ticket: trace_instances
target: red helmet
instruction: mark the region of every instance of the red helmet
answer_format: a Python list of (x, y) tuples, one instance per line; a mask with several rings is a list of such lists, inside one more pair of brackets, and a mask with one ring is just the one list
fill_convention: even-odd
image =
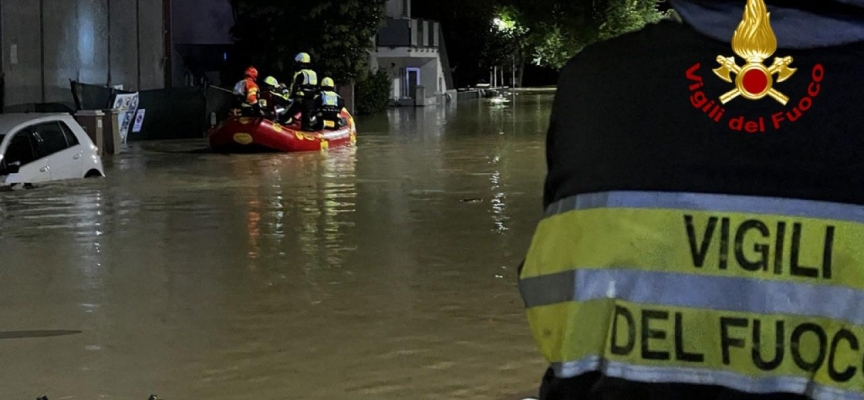
[(247, 68), (245, 72), (245, 76), (254, 79), (252, 80), (257, 80), (258, 76), (258, 72), (256, 68), (251, 66)]

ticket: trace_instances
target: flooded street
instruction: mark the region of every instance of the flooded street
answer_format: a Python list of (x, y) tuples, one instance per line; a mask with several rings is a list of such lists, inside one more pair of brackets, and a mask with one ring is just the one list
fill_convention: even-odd
[(206, 141), (134, 142), (129, 152), (105, 161), (107, 178), (0, 194), (0, 397), (4, 399), (114, 399), (143, 400), (153, 393), (167, 400), (386, 399), (469, 399), (516, 400), (535, 393), (545, 366), (532, 340), (516, 283), (516, 271), (542, 212), (542, 182), (545, 171), (545, 135), (553, 94), (521, 93), (503, 107), (485, 101), (464, 101), (450, 107), (390, 110), (389, 115), (359, 120), (358, 147), (311, 154), (223, 155), (203, 152)]

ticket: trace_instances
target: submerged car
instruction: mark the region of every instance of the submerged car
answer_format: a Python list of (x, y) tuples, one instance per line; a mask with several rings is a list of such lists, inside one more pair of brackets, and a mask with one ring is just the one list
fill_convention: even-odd
[(0, 114), (0, 186), (7, 186), (19, 184), (30, 184), (62, 180), (104, 176), (104, 169), (96, 147), (84, 130), (70, 114), (44, 114), (28, 113), (26, 114)]

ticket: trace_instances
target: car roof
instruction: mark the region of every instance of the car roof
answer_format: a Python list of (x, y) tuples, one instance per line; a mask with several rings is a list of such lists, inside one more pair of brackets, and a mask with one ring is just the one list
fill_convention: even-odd
[(67, 113), (11, 113), (9, 114), (0, 114), (0, 135), (4, 135), (21, 125), (33, 122), (40, 122), (44, 120), (50, 121), (53, 120), (58, 120), (71, 115)]

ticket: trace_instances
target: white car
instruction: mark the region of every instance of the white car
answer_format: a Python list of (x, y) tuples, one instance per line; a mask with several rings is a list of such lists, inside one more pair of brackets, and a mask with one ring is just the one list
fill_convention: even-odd
[(89, 177), (104, 176), (104, 169), (96, 147), (84, 130), (70, 114), (45, 114), (29, 113), (27, 114), (0, 114), (0, 186), (9, 186), (19, 184), (28, 184)]

